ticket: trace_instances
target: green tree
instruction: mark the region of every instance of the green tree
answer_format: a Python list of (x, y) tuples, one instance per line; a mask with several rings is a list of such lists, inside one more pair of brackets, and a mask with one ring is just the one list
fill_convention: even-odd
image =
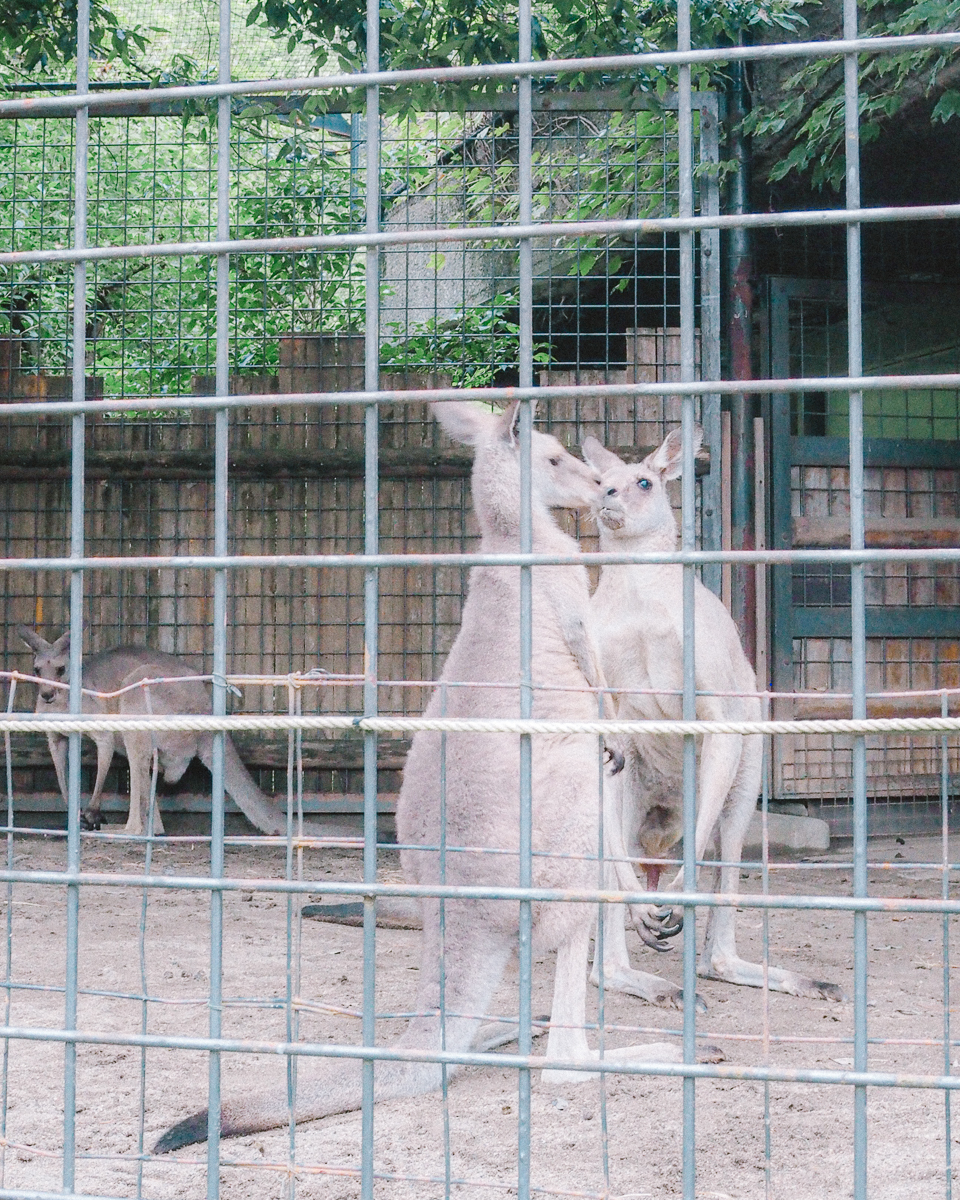
[[(808, 173), (813, 185), (840, 187), (844, 178), (843, 131), (843, 67), (836, 59), (813, 60), (784, 80), (778, 103), (760, 103), (748, 119), (748, 131), (762, 140), (769, 179), (778, 180), (795, 173)], [(944, 123), (960, 113), (960, 51), (954, 46), (861, 57), (859, 74), (861, 140), (865, 145), (878, 139), (892, 119), (904, 116), (909, 109), (922, 105), (930, 109), (931, 120)], [(861, 0), (861, 36), (874, 37), (933, 33), (960, 30), (960, 0)], [(838, 21), (819, 36), (841, 36)]]
[[(7, 69), (20, 70), (27, 72), (72, 62), (76, 56), (78, 0), (0, 0), (0, 44)], [(111, 10), (99, 0), (91, 0), (90, 45), (94, 56), (130, 63), (147, 44), (148, 32), (138, 26), (125, 27)]]

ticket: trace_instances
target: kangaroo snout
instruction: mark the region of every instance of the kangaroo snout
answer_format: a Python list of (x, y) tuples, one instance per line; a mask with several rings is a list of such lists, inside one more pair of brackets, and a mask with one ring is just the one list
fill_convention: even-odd
[(45, 703), (52, 703), (56, 698), (56, 689), (40, 689), (40, 696)]

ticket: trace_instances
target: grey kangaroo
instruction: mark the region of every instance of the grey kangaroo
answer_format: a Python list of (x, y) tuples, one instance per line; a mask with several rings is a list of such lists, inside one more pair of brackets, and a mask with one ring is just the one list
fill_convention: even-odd
[[(441, 947), (438, 900), (423, 901), (417, 1013), (395, 1045), (430, 1052), (441, 1049), (440, 967), (445, 969), (445, 1049), (464, 1052), (477, 1043), (481, 1019), (518, 944), (518, 905), (496, 900), (446, 901), (444, 943)], [(519, 837), (520, 740), (518, 735), (458, 732), (446, 734), (445, 781), (446, 837), (449, 845), (498, 848), (499, 854), (451, 854), (445, 857), (448, 885), (516, 886)], [(601, 801), (596, 736), (570, 734), (533, 737), (532, 798), (533, 883), (536, 887), (591, 888), (597, 884), (596, 853)], [(445, 713), (452, 717), (516, 718), (520, 712), (520, 573), (516, 567), (473, 567), (459, 633), (442, 672), (442, 680), (475, 682), (476, 687), (447, 689)], [(596, 717), (596, 697), (586, 688), (601, 679), (589, 627), (589, 590), (583, 566), (540, 566), (533, 568), (533, 679), (557, 686), (535, 692), (534, 710), (537, 717), (588, 721)], [(455, 440), (475, 446), (472, 491), (483, 553), (517, 552), (520, 542), (520, 460), (516, 405), (500, 416), (467, 401), (435, 404), (436, 419)], [(597, 1062), (584, 1032), (588, 945), (595, 908), (585, 903), (534, 904), (534, 936), (537, 953), (557, 950), (547, 1058)], [(441, 806), (441, 734), (417, 732), (406, 763), (398, 804), (397, 829), (405, 880), (423, 885), (438, 885)], [(577, 543), (559, 528), (550, 509), (584, 510), (598, 493), (599, 474), (568, 453), (554, 437), (535, 432), (532, 447), (532, 527), (534, 552), (576, 555)], [(299, 1122), (357, 1109), (361, 1103), (361, 1064), (341, 1059), (301, 1073), (294, 1111)], [(288, 1118), (286, 1085), (229, 1097), (221, 1107), (224, 1137), (283, 1126)], [(420, 1095), (441, 1087), (441, 1067), (434, 1063), (384, 1062), (375, 1064), (376, 1100)], [(206, 1139), (208, 1116), (204, 1110), (180, 1122), (159, 1138), (156, 1154)], [(678, 1060), (677, 1046), (661, 1043), (626, 1048), (606, 1055), (621, 1061)], [(572, 1083), (588, 1078), (589, 1072), (544, 1070), (545, 1081)], [(435, 693), (426, 710), (428, 717), (441, 713), (441, 694)]]
[[(679, 719), (683, 673), (682, 566), (670, 564), (650, 565), (605, 565), (590, 605), (602, 666), (610, 688), (623, 690), (616, 699), (620, 719)], [(682, 442), (679, 428), (639, 464), (628, 464), (590, 437), (582, 445), (586, 460), (602, 473), (602, 486), (593, 505), (603, 551), (674, 551), (678, 532), (666, 487), (682, 470)], [(761, 787), (762, 747), (760, 736), (709, 735), (700, 740), (697, 776), (696, 858), (700, 861), (719, 824), (723, 892), (737, 892), (744, 837)], [(638, 734), (621, 740), (627, 765), (609, 789), (620, 789), (620, 819), (611, 822), (612, 835), (623, 835), (624, 847), (652, 859), (667, 857), (682, 837), (682, 740)], [(699, 719), (756, 721), (762, 716), (755, 675), (743, 651), (736, 626), (720, 599), (698, 581), (695, 592), (695, 668)], [(627, 992), (657, 1004), (682, 1005), (682, 991), (660, 977), (631, 968), (624, 933), (625, 908), (605, 906), (603, 975), (606, 989)], [(701, 977), (758, 987), (765, 983), (764, 968), (737, 955), (734, 907), (711, 908), (698, 970)], [(631, 912), (642, 940), (659, 950), (682, 926), (682, 915), (653, 905), (637, 906)], [(773, 966), (765, 973), (769, 988), (800, 996), (843, 1000), (840, 987)], [(657, 890), (660, 866), (646, 867), (647, 888)], [(683, 888), (683, 870), (669, 884), (670, 891)], [(626, 689), (653, 689), (655, 694), (637, 694)], [(594, 963), (592, 979), (597, 983), (601, 964)], [(621, 887), (631, 886), (620, 872)], [(697, 428), (696, 449), (703, 439)]]
[[(114, 753), (119, 750), (129, 760), (131, 788), (129, 816), (124, 830), (137, 835), (145, 832), (154, 744), (158, 750), (159, 766), (167, 783), (176, 783), (196, 756), (210, 769), (213, 751), (213, 733), (169, 732), (91, 733), (97, 748), (97, 773), (91, 800), (81, 816), (86, 829), (100, 828), (102, 791)], [(120, 646), (84, 658), (81, 684), (90, 691), (109, 693), (147, 679), (195, 675), (191, 666), (174, 656), (142, 647)], [(211, 691), (206, 683), (187, 678), (181, 683), (166, 683), (149, 687), (149, 701), (144, 688), (135, 688), (112, 700), (84, 694), (82, 705), (83, 713), (152, 715), (210, 713), (212, 708)], [(38, 684), (36, 706), (37, 713), (67, 713), (69, 704), (67, 688), (50, 686), (65, 681), (68, 672), (70, 641), (69, 631), (51, 644), (29, 627), (18, 626), (18, 634), (35, 653), (34, 673), (47, 683)], [(225, 788), (249, 820), (263, 832), (274, 835), (286, 832), (286, 815), (282, 809), (261, 792), (243, 764), (229, 735), (224, 738)], [(62, 795), (67, 798), (67, 737), (52, 732), (47, 738)], [(154, 833), (164, 832), (158, 808), (154, 814)]]

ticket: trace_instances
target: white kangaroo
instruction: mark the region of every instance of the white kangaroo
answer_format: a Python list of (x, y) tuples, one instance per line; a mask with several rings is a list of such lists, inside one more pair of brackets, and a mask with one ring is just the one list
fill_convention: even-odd
[[(476, 1043), (481, 1019), (518, 944), (518, 904), (493, 900), (450, 900), (445, 905), (445, 944), (440, 942), (439, 900), (423, 901), (417, 1013), (395, 1045), (430, 1052), (441, 1049), (440, 968), (445, 970), (445, 1049), (464, 1052)], [(520, 740), (518, 735), (458, 732), (446, 734), (445, 777), (446, 836), (449, 846), (490, 847), (500, 854), (450, 852), (445, 858), (448, 885), (516, 886), (519, 839)], [(597, 885), (596, 856), (600, 802), (596, 737), (585, 735), (534, 736), (532, 764), (533, 880), (535, 887), (589, 888)], [(476, 686), (447, 688), (444, 713), (451, 717), (517, 718), (520, 712), (520, 579), (517, 567), (473, 567), (459, 633), (442, 672), (442, 680), (475, 682)], [(532, 568), (533, 679), (572, 690), (537, 690), (533, 704), (536, 717), (582, 721), (596, 718), (595, 696), (586, 689), (600, 677), (588, 626), (589, 590), (582, 566), (539, 567)], [(475, 446), (472, 489), (483, 554), (519, 550), (520, 464), (516, 405), (500, 416), (467, 401), (435, 404), (436, 419), (455, 440)], [(596, 1062), (584, 1031), (588, 945), (595, 910), (588, 904), (550, 903), (533, 905), (536, 952), (557, 950), (548, 1059)], [(441, 734), (418, 731), (408, 756), (396, 813), (404, 879), (424, 885), (438, 885), (441, 806)], [(572, 456), (552, 437), (535, 431), (532, 444), (532, 528), (534, 552), (576, 554), (578, 544), (558, 528), (550, 508), (585, 509), (598, 493), (599, 474)], [(295, 1105), (296, 1121), (310, 1120), (361, 1107), (360, 1062), (330, 1061), (308, 1076), (303, 1067)], [(222, 1107), (222, 1132), (226, 1137), (280, 1126), (288, 1120), (286, 1086), (229, 1098)], [(423, 1094), (441, 1087), (441, 1067), (435, 1063), (381, 1062), (375, 1068), (376, 1100)], [(167, 1130), (154, 1149), (159, 1154), (206, 1138), (207, 1114), (202, 1111)], [(678, 1060), (678, 1048), (668, 1042), (608, 1052), (617, 1061)], [(588, 1072), (544, 1070), (547, 1081), (573, 1083), (590, 1077)], [(425, 712), (440, 715), (440, 693), (435, 693)]]
[[(125, 832), (135, 834), (145, 833), (154, 745), (158, 752), (159, 766), (167, 782), (176, 783), (196, 756), (210, 769), (213, 755), (213, 733), (171, 732), (90, 733), (97, 747), (97, 773), (91, 800), (81, 816), (85, 829), (100, 828), (102, 789), (115, 751), (125, 754), (130, 764), (130, 807)], [(89, 691), (109, 693), (147, 679), (195, 675), (194, 669), (177, 657), (143, 647), (120, 646), (84, 658), (81, 685)], [(83, 694), (83, 713), (142, 715), (199, 714), (213, 711), (210, 686), (193, 678), (180, 683), (166, 683), (149, 687), (149, 699), (144, 688), (135, 688), (111, 700)], [(273, 835), (286, 833), (286, 816), (282, 808), (260, 791), (242, 762), (230, 736), (224, 736), (224, 787), (250, 821), (263, 832)], [(36, 707), (38, 713), (66, 713), (69, 709), (68, 689), (49, 685), (64, 682), (69, 668), (70, 632), (51, 643), (26, 626), (18, 626), (18, 635), (35, 652), (34, 673), (48, 684), (38, 684)], [(63, 798), (67, 798), (66, 760), (68, 739), (52, 732), (46, 736)], [(164, 831), (158, 806), (154, 813), (153, 830), (157, 835)]]
[[(683, 670), (683, 567), (675, 564), (645, 565), (605, 565), (591, 603), (594, 631), (607, 684), (616, 691), (620, 719), (680, 719)], [(584, 458), (602, 473), (602, 489), (592, 508), (599, 524), (601, 550), (674, 551), (679, 533), (665, 485), (682, 473), (682, 438), (678, 428), (640, 464), (628, 464), (590, 437), (583, 444)], [(719, 825), (723, 892), (737, 892), (744, 838), (761, 788), (762, 746), (761, 736), (709, 735), (700, 740), (697, 777), (696, 859), (701, 860)], [(612, 833), (622, 832), (625, 846), (652, 860), (667, 857), (682, 837), (682, 739), (641, 734), (620, 740), (627, 764), (615, 783), (622, 798), (621, 820), (612, 822)], [(736, 626), (720, 600), (698, 580), (695, 589), (695, 657), (698, 719), (757, 720), (762, 716), (755, 675), (743, 651)], [(623, 906), (604, 906), (603, 986), (664, 1005), (682, 1005), (682, 991), (662, 978), (631, 968), (625, 939)], [(746, 961), (737, 954), (734, 907), (711, 908), (697, 973), (702, 977), (755, 987), (764, 986), (763, 966)], [(659, 950), (682, 927), (682, 913), (638, 904), (630, 912), (643, 941)], [(769, 988), (800, 996), (843, 1000), (840, 987), (772, 966), (765, 972)], [(657, 890), (661, 868), (656, 863), (646, 868), (647, 888)], [(683, 870), (669, 884), (670, 891), (683, 888)], [(600, 965), (595, 961), (591, 978), (598, 983)], [(695, 436), (695, 450), (703, 440), (699, 427)], [(621, 887), (630, 881), (620, 872)]]

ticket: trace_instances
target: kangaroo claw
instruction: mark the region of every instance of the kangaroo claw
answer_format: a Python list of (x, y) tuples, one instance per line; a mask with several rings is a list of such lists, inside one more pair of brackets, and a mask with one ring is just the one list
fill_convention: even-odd
[(641, 939), (646, 945), (655, 950), (662, 953), (667, 952), (672, 949), (673, 943), (664, 939), (658, 935), (644, 923), (640, 922), (636, 926), (637, 933)]
[[(683, 930), (683, 912), (664, 906), (656, 910), (656, 917), (661, 936), (672, 937)], [(672, 920), (674, 924), (666, 924)]]
[(624, 755), (620, 751), (615, 748), (605, 745), (604, 750), (604, 761), (606, 766), (610, 768), (609, 775), (614, 776), (618, 774), (623, 770), (625, 763)]

